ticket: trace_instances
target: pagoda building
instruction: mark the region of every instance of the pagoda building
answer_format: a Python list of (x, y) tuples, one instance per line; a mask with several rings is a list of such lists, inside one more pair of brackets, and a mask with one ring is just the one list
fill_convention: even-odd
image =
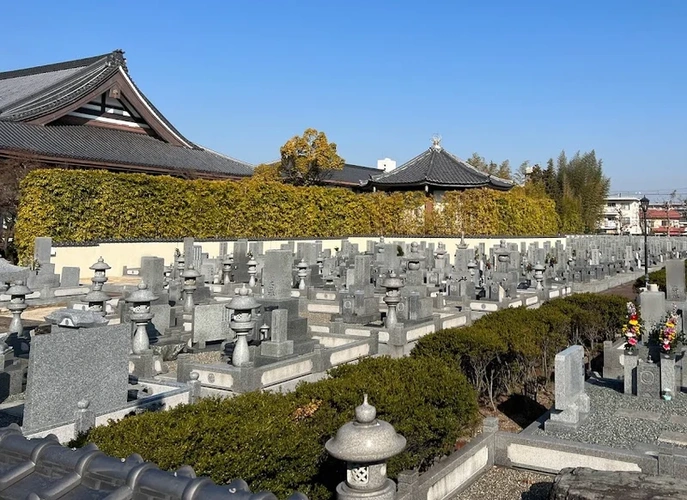
[(97, 168), (117, 171), (211, 178), (240, 178), (252, 175), (252, 165), (196, 145), (182, 135), (162, 114), (132, 81), (122, 50), (116, 50), (108, 54), (82, 59), (0, 73), (0, 159), (28, 160), (65, 168)]
[(434, 137), (430, 148), (397, 168), (381, 174), (372, 176), (367, 180), (361, 182), (361, 187), (368, 190), (379, 191), (412, 191), (422, 190), (431, 195), (435, 201), (440, 202), (443, 195), (446, 191), (487, 188), (503, 191), (507, 191), (514, 187), (513, 182), (480, 171), (466, 162), (446, 151), (440, 144), (440, 138)]

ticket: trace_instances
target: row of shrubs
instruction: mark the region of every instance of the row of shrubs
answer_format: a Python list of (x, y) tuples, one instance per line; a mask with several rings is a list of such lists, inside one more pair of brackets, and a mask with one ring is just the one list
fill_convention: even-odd
[(603, 341), (612, 340), (619, 335), (626, 320), (626, 299), (613, 295), (577, 294), (569, 297), (554, 299), (533, 310), (522, 308), (506, 309), (489, 314), (476, 321), (469, 327), (444, 330), (420, 339), (411, 353), (411, 357), (418, 359), (429, 358), (466, 374), (481, 397), (493, 405), (500, 396), (545, 385), (552, 379), (555, 354), (570, 345), (577, 344), (584, 346), (589, 360), (601, 349)]
[(55, 242), (81, 242), (108, 239), (196, 237), (201, 238), (341, 237), (355, 235), (453, 235), (458, 234), (519, 236), (557, 234), (558, 222), (554, 202), (545, 196), (528, 194), (522, 187), (509, 192), (481, 189), (447, 193), (441, 204), (432, 211), (425, 211), (426, 195), (422, 192), (370, 193), (357, 194), (347, 189), (326, 187), (298, 187), (252, 178), (236, 181), (187, 180), (170, 177), (88, 170), (36, 169), (27, 174), (22, 183), (16, 230), (16, 240), (20, 259), (25, 260), (31, 256), (34, 237), (51, 236)]
[(105, 427), (97, 427), (73, 444), (78, 445), (93, 441), (106, 453), (123, 457), (135, 452), (169, 470), (190, 463), (199, 475), (207, 475), (221, 484), (240, 476), (254, 488), (271, 490), (281, 497), (299, 489), (315, 500), (332, 499), (336, 484), (345, 477), (344, 465), (328, 456), (323, 445), (345, 423), (351, 420), (365, 392), (377, 408), (379, 417), (392, 423), (408, 442), (407, 450), (389, 462), (390, 477), (408, 468), (427, 469), (439, 457), (452, 451), (458, 438), (472, 433), (479, 420), (478, 396), (493, 399), (503, 393), (519, 391), (526, 381), (542, 382), (550, 379), (554, 354), (571, 343), (582, 343), (589, 349), (620, 331), (625, 307), (624, 298), (585, 294), (551, 301), (537, 310), (509, 309), (487, 315), (468, 327), (441, 331), (422, 338), (410, 356), (402, 359), (374, 358), (331, 370), (329, 378), (318, 382), (300, 384), (294, 392), (285, 394), (254, 392), (223, 400), (205, 399), (194, 405), (185, 405), (166, 412), (150, 413), (129, 417)]

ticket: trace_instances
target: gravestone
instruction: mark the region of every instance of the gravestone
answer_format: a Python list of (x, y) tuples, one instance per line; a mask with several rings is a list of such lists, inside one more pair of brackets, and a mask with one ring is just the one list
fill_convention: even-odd
[(651, 398), (659, 398), (661, 390), (659, 366), (657, 364), (644, 362), (640, 361), (637, 366), (637, 396)]
[(545, 429), (556, 431), (577, 429), (588, 415), (590, 407), (589, 398), (585, 391), (584, 360), (584, 350), (582, 346), (577, 345), (569, 347), (556, 355), (555, 360), (555, 409), (551, 411), (550, 420), (545, 421)]
[(62, 268), (60, 284), (61, 287), (75, 287), (79, 286), (80, 276), (80, 267), (70, 267), (66, 266)]
[(264, 290), (263, 291), (265, 298), (276, 299), (287, 299), (291, 298), (293, 257), (290, 250), (268, 250), (265, 254), (265, 261), (262, 278)]
[(199, 304), (194, 307), (192, 322), (192, 342), (201, 348), (205, 348), (207, 342), (222, 341), (232, 337), (232, 331), (230, 327), (230, 312), (225, 303), (215, 303), (211, 304)]
[(271, 321), (270, 330), (271, 336), (270, 340), (262, 342), (260, 346), (260, 354), (269, 357), (282, 357), (292, 355), (294, 351), (294, 340), (287, 340), (288, 332), (288, 310), (282, 309), (276, 309), (271, 312)]
[(687, 299), (685, 291), (685, 259), (671, 259), (666, 262), (666, 297), (668, 301), (675, 302), (683, 302)]
[[(36, 334), (32, 340), (30, 353), (23, 425), (23, 431), (30, 431), (72, 421), (79, 401), (85, 399), (90, 402), (89, 408), (97, 415), (110, 411), (126, 404), (127, 400), (129, 352), (131, 341), (131, 330), (128, 324), (91, 327), (65, 327), (53, 325), (49, 334)], [(59, 322), (63, 324), (79, 324), (87, 316), (92, 316), (92, 322), (104, 321), (102, 317), (89, 311), (62, 310)]]
[(141, 258), (140, 269), (139, 275), (142, 281), (146, 284), (148, 288), (154, 295), (159, 296), (163, 293), (164, 277), (164, 258), (146, 256)]
[(666, 314), (666, 299), (664, 293), (659, 290), (657, 285), (649, 283), (649, 289), (639, 293), (639, 301), (642, 319), (644, 322), (642, 337), (643, 342), (648, 342), (648, 338), (653, 329), (662, 322)]

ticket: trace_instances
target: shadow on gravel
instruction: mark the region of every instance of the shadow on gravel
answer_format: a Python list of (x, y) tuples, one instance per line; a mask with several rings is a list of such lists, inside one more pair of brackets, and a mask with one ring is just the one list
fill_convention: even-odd
[(539, 403), (528, 397), (521, 395), (512, 395), (497, 406), (498, 410), (523, 428), (525, 428), (538, 419), (543, 414), (549, 410)]
[(521, 496), (521, 500), (548, 500), (550, 492), (552, 488), (552, 482), (540, 482), (532, 485), (528, 491), (524, 492)]
[(623, 381), (615, 380), (592, 377), (586, 380), (588, 384), (600, 387), (608, 388), (620, 393), (624, 393)]

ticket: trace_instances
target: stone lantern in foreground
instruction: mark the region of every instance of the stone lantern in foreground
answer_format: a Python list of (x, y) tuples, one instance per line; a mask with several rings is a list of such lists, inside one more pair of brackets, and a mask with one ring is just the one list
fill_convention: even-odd
[(13, 316), (9, 326), (8, 332), (11, 333), (23, 334), (23, 325), (21, 319), (22, 312), (28, 307), (26, 303), (26, 296), (30, 294), (31, 290), (21, 280), (13, 283), (5, 293), (10, 296), (10, 302), (7, 307)]
[(145, 283), (141, 282), (138, 286), (138, 289), (132, 293), (125, 299), (130, 306), (131, 313), (130, 317), (136, 328), (135, 331), (132, 344), (132, 350), (134, 354), (142, 354), (149, 350), (150, 345), (147, 330), (147, 326), (154, 316), (151, 310), (151, 302), (158, 298), (152, 291), (148, 289)]
[(390, 328), (398, 323), (397, 311), (397, 307), (401, 300), (401, 295), (400, 290), (403, 286), (403, 282), (400, 277), (397, 276), (393, 270), (392, 270), (386, 279), (383, 281), (382, 286), (387, 290), (383, 300), (388, 305), (388, 311), (386, 316), (385, 327)]
[(246, 287), (245, 282), (243, 287), (235, 291), (236, 295), (232, 299), (225, 307), (233, 311), (231, 318), (230, 328), (236, 333), (237, 338), (235, 343), (231, 362), (233, 366), (241, 366), (247, 364), (250, 359), (249, 349), (246, 337), (253, 329), (255, 323), (252, 317), (252, 311), (261, 305), (252, 297), (252, 290)]
[(201, 275), (194, 267), (193, 265), (188, 265), (181, 275), (183, 282), (183, 292), (184, 296), (183, 307), (183, 312), (188, 313), (193, 312), (194, 305), (194, 299), (193, 294), (197, 287), (197, 280)]
[(347, 470), (346, 481), (338, 484), (336, 491), (338, 500), (393, 500), (396, 496), (396, 484), (386, 476), (387, 460), (403, 451), (406, 445), (406, 439), (397, 433), (390, 423), (376, 419), (376, 410), (374, 406), (369, 405), (365, 394), (363, 404), (355, 409), (356, 421), (347, 423), (339, 429), (335, 437), (328, 441), (325, 447), (332, 456), (346, 462)]

